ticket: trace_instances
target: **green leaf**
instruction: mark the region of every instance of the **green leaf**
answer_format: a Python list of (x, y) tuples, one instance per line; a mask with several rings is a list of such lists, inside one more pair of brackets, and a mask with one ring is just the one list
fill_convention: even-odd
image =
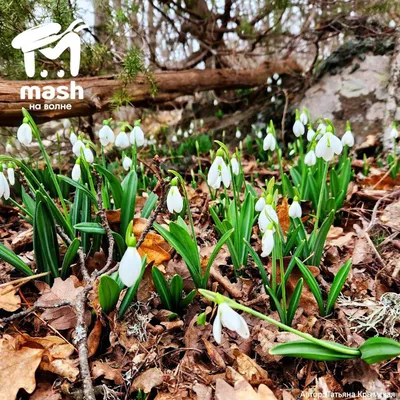
[(180, 302), (181, 302), (183, 289), (183, 280), (181, 276), (177, 274), (172, 277), (172, 278), (170, 282), (170, 290), (172, 307), (172, 311), (178, 311)]
[(377, 363), (394, 358), (400, 355), (400, 343), (399, 343), (392, 339), (381, 337), (374, 337), (366, 340), (359, 348), (361, 355), (362, 359), (369, 364), (373, 364)]
[(141, 273), (135, 285), (127, 289), (127, 290), (122, 300), (121, 305), (119, 311), (119, 318), (121, 319), (125, 314), (132, 302), (135, 296), (144, 273), (146, 268), (146, 262), (147, 256), (145, 255), (142, 259), (142, 268)]
[(249, 252), (257, 266), (259, 270), (264, 286), (266, 286), (270, 287), (270, 283), (266, 272), (263, 264), (259, 256), (255, 251), (249, 242), (245, 239), (243, 239), (245, 243), (248, 248)]
[(106, 230), (104, 229), (102, 225), (96, 222), (82, 222), (75, 225), (74, 224), (74, 229), (75, 229), (82, 232), (94, 234), (106, 234)]
[(120, 288), (118, 284), (114, 279), (107, 275), (102, 275), (100, 279), (98, 290), (99, 301), (102, 308), (103, 312), (107, 314), (112, 311), (115, 307), (118, 301), (120, 293)]
[(155, 288), (159, 296), (163, 306), (168, 310), (174, 311), (172, 300), (172, 296), (168, 287), (168, 284), (163, 274), (157, 267), (153, 266), (152, 271), (152, 277)]
[(322, 294), (317, 281), (310, 271), (309, 268), (302, 263), (301, 260), (296, 257), (295, 260), (306, 282), (314, 296), (317, 302), (321, 316), (324, 316), (325, 314), (324, 302), (323, 301)]
[(0, 259), (8, 263), (25, 275), (29, 276), (33, 276), (33, 272), (28, 265), (24, 263), (20, 257), (14, 253), (11, 249), (7, 248), (4, 244), (0, 243)]
[(330, 228), (333, 222), (335, 213), (333, 209), (323, 223), (318, 232), (314, 243), (314, 236), (312, 235), (309, 241), (309, 247), (314, 250), (314, 255), (312, 258), (311, 264), (318, 267), (320, 264), (322, 257), (326, 239)]
[(304, 279), (300, 278), (296, 285), (296, 286), (290, 299), (290, 301), (287, 312), (286, 323), (287, 325), (291, 326), (296, 311), (298, 307), (302, 292), (303, 286), (303, 280)]
[(331, 287), (329, 293), (326, 306), (326, 315), (330, 314), (333, 309), (335, 303), (343, 287), (351, 268), (352, 264), (352, 260), (350, 258), (340, 269), (336, 275), (333, 282)]
[[(126, 246), (127, 248), (125, 241), (119, 233), (112, 231), (112, 233), (116, 246), (119, 256), (121, 259), (126, 250)], [(119, 260), (118, 258), (117, 261)]]
[(93, 193), (89, 191), (86, 187), (70, 178), (66, 176), (61, 175), (57, 175), (58, 179), (65, 182), (69, 184), (77, 189), (81, 190), (90, 200), (94, 205), (98, 206), (97, 200)]
[(35, 210), (35, 200), (27, 193), (26, 192), (24, 188), (22, 186), (21, 191), (22, 197), (22, 201), (29, 215), (33, 218)]
[(56, 231), (55, 223), (52, 215), (39, 192), (38, 192), (36, 196), (37, 201), (33, 226), (34, 234), (34, 245), (35, 255), (38, 250), (38, 246), (40, 248), (39, 253), (39, 260), (38, 268), (40, 272), (45, 272), (50, 271), (53, 277), (54, 278), (59, 276), (59, 248)]
[(194, 288), (189, 294), (182, 299), (179, 305), (179, 308), (182, 310), (184, 310), (194, 299), (196, 295), (197, 292)]
[(272, 289), (268, 286), (265, 286), (265, 288), (269, 296), (270, 296), (274, 303), (277, 311), (279, 315), (280, 319), (283, 324), (286, 324), (286, 318), (285, 311), (287, 311), (283, 309), (279, 300), (276, 296)]
[(135, 209), (137, 190), (138, 181), (136, 172), (132, 170), (124, 179), (122, 199), (121, 206), (121, 213), (120, 232), (122, 236), (125, 236), (128, 226), (134, 215)]
[(158, 199), (158, 197), (154, 192), (150, 192), (150, 193), (145, 203), (141, 212), (141, 218), (148, 218), (155, 207)]
[(65, 254), (63, 261), (60, 275), (63, 280), (64, 280), (68, 277), (69, 273), (69, 268), (71, 265), (78, 251), (80, 244), (80, 240), (76, 237), (71, 243), (68, 248), (67, 252)]
[[(106, 178), (110, 187), (111, 192), (114, 200), (115, 208), (120, 208), (121, 206), (122, 199), (123, 195), (123, 192), (121, 184), (114, 174), (109, 171), (100, 165), (98, 164), (93, 164), (93, 166), (97, 172), (99, 172), (102, 176)], [(144, 217), (142, 218), (146, 218), (148, 217)]]
[(239, 242), (235, 243), (238, 249), (240, 249), (240, 254), (239, 254), (241, 265), (246, 265), (248, 256), (247, 246), (243, 243), (243, 239), (250, 240), (252, 230), (253, 226), (254, 214), (254, 200), (252, 194), (248, 193), (245, 198), (240, 211), (239, 225), (233, 225), (234, 228), (240, 232)]
[(335, 351), (305, 340), (300, 340), (281, 344), (274, 347), (268, 352), (273, 355), (278, 355), (290, 357), (302, 358), (320, 361), (336, 361), (344, 359), (358, 358), (353, 355), (348, 355)]

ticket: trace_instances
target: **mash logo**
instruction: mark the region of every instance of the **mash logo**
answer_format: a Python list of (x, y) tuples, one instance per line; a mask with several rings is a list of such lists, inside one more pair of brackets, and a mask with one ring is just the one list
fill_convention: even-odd
[[(12, 46), (16, 49), (20, 49), (24, 55), (25, 72), (30, 79), (35, 76), (35, 62), (38, 53), (50, 60), (57, 60), (65, 50), (70, 50), (70, 72), (71, 76), (75, 77), (79, 74), (81, 51), (81, 40), (79, 32), (88, 27), (82, 20), (77, 19), (64, 31), (60, 33), (61, 29), (61, 25), (57, 23), (48, 23), (37, 26), (20, 33), (12, 42)], [(83, 99), (83, 90), (81, 86), (76, 85), (76, 81), (71, 81), (69, 86), (24, 86), (20, 90), (20, 95), (21, 99), (40, 99), (51, 100), (55, 99), (64, 100), (79, 98), (77, 99)], [(49, 72), (45, 69), (40, 72), (41, 78), (46, 78)], [(57, 71), (58, 78), (63, 78), (65, 73), (63, 69)]]

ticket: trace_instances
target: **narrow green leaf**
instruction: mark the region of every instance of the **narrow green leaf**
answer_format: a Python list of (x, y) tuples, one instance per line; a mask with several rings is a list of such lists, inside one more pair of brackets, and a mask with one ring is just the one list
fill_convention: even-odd
[(102, 308), (103, 312), (107, 314), (112, 311), (115, 307), (118, 301), (120, 293), (120, 288), (117, 282), (111, 277), (107, 275), (102, 275), (100, 279), (98, 290), (99, 301)]
[[(93, 166), (97, 172), (98, 172), (104, 177), (107, 179), (114, 201), (115, 208), (119, 208), (121, 207), (123, 192), (121, 184), (114, 174), (113, 174), (109, 171), (100, 165), (98, 164), (93, 164)], [(142, 218), (146, 218), (148, 217), (144, 217)]]
[(61, 270), (60, 276), (64, 281), (69, 275), (69, 269), (76, 255), (80, 245), (80, 240), (76, 237), (71, 243), (66, 253), (65, 254), (62, 265)]
[(57, 175), (58, 179), (65, 182), (69, 184), (77, 189), (81, 190), (90, 200), (94, 205), (98, 206), (97, 200), (93, 193), (89, 191), (86, 187), (70, 178), (66, 176), (61, 175)]
[(177, 274), (172, 277), (172, 278), (170, 282), (170, 290), (172, 307), (173, 307), (171, 311), (178, 311), (180, 302), (181, 302), (183, 289), (183, 280), (181, 276)]
[(33, 276), (33, 272), (28, 265), (24, 263), (20, 257), (14, 253), (11, 249), (7, 248), (4, 244), (0, 243), (0, 259), (8, 263), (25, 275), (29, 276)]
[(182, 311), (183, 310), (193, 301), (196, 296), (197, 292), (194, 288), (189, 294), (182, 299), (179, 305), (179, 307)]
[(313, 236), (310, 237), (309, 243), (309, 247), (314, 250), (314, 256), (313, 256), (310, 264), (319, 267), (322, 257), (326, 239), (330, 228), (334, 220), (335, 212), (332, 210), (331, 212), (325, 220), (322, 225), (318, 231), (315, 242), (313, 240)]
[(125, 236), (127, 228), (134, 215), (135, 209), (137, 190), (138, 181), (136, 172), (131, 170), (124, 180), (123, 191), (121, 205), (121, 215), (120, 230), (121, 236)]
[(336, 275), (330, 289), (327, 301), (326, 310), (326, 315), (330, 314), (333, 309), (335, 303), (343, 287), (349, 273), (351, 269), (352, 264), (352, 260), (350, 258), (340, 269)]
[(369, 364), (373, 364), (392, 359), (400, 355), (400, 343), (399, 343), (392, 339), (381, 337), (374, 337), (366, 340), (359, 348), (361, 355), (362, 359)]
[(270, 287), (270, 283), (266, 272), (263, 264), (259, 256), (255, 251), (249, 242), (245, 239), (244, 240), (245, 243), (248, 248), (249, 252), (256, 264), (259, 270), (264, 286), (266, 286)]
[(304, 279), (300, 278), (296, 285), (296, 286), (290, 299), (290, 301), (287, 312), (286, 323), (287, 325), (291, 326), (294, 316), (299, 304), (303, 287), (303, 280)]
[(152, 277), (155, 288), (159, 296), (163, 306), (168, 310), (174, 311), (172, 297), (169, 287), (168, 289), (168, 284), (163, 274), (157, 267), (153, 266), (152, 271)]
[(74, 229), (75, 229), (82, 232), (94, 234), (106, 234), (106, 230), (104, 229), (102, 225), (97, 222), (82, 222), (75, 225), (74, 224)]
[(150, 192), (150, 193), (145, 203), (141, 212), (141, 218), (149, 218), (151, 213), (155, 207), (158, 200), (158, 197), (154, 192)]

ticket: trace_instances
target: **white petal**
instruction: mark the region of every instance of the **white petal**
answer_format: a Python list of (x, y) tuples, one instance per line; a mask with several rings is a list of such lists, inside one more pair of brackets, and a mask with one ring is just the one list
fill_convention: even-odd
[(264, 209), (265, 205), (265, 199), (264, 197), (260, 197), (256, 203), (255, 206), (255, 211), (260, 212)]
[(240, 324), (239, 328), (236, 331), (240, 337), (245, 338), (243, 339), (248, 339), (250, 336), (249, 328), (246, 322), (242, 316), (240, 314), (239, 317)]
[(6, 199), (7, 201), (10, 196), (10, 188), (8, 183), (6, 179), (3, 174), (4, 184), (4, 194), (3, 194), (5, 201)]
[(302, 214), (302, 210), (300, 205), (298, 201), (295, 201), (290, 205), (289, 210), (289, 216), (292, 218), (301, 218)]
[(174, 208), (175, 212), (179, 213), (182, 211), (183, 207), (183, 199), (180, 193), (178, 188), (176, 188), (176, 190), (174, 192)]
[(397, 129), (393, 127), (390, 132), (390, 137), (393, 139), (397, 139), (399, 136), (398, 130)]
[(322, 155), (322, 158), (326, 161), (331, 161), (333, 159), (334, 153), (333, 148), (331, 147), (327, 147)]
[(293, 126), (293, 132), (297, 138), (301, 136), (305, 133), (305, 129), (303, 124), (298, 120), (296, 120)]
[(134, 247), (128, 247), (125, 253), (120, 262), (119, 269), (119, 277), (126, 287), (130, 287), (134, 285), (139, 277), (141, 272), (142, 264), (141, 258), (136, 248)]
[(338, 155), (342, 153), (343, 147), (341, 140), (336, 136), (332, 134), (330, 140), (331, 143), (330, 143), (334, 153)]
[(303, 125), (307, 125), (308, 121), (308, 118), (306, 113), (302, 112), (300, 115), (300, 120)]
[(272, 251), (274, 246), (274, 242), (273, 231), (268, 229), (264, 234), (262, 238), (262, 252), (261, 256), (264, 257), (266, 257), (271, 254)]
[(238, 175), (239, 175), (240, 169), (239, 164), (235, 156), (231, 159), (231, 163), (232, 169), (233, 174)]
[(120, 132), (117, 137), (115, 141), (115, 145), (120, 148), (123, 149), (128, 148), (130, 145), (129, 139), (127, 134), (124, 132)]
[(91, 164), (94, 162), (94, 157), (93, 153), (90, 148), (85, 147), (84, 151), (84, 155), (87, 162)]
[(316, 146), (315, 152), (317, 157), (321, 158), (325, 152), (327, 148), (327, 135), (323, 135), (321, 139), (318, 142)]
[(231, 182), (231, 174), (229, 169), (225, 163), (223, 161), (223, 164), (221, 166), (221, 175), (223, 183), (226, 188), (228, 188)]
[(172, 186), (169, 191), (167, 197), (167, 206), (168, 210), (170, 213), (174, 213), (174, 192), (176, 188), (175, 186)]
[(316, 163), (316, 156), (314, 151), (312, 150), (310, 150), (306, 155), (304, 161), (306, 165), (311, 166), (315, 165)]
[(131, 167), (132, 163), (132, 159), (126, 156), (125, 155), (123, 162), (123, 167), (127, 172)]
[(0, 172), (0, 198), (4, 195), (5, 189), (5, 183), (4, 176), (3, 172)]
[(9, 143), (7, 143), (6, 146), (6, 152), (11, 153), (13, 152), (13, 148), (11, 144)]
[(77, 140), (75, 144), (73, 146), (72, 150), (76, 157), (80, 157), (81, 155), (81, 149), (83, 150), (85, 149), (85, 145), (84, 144), (81, 140)]
[(240, 325), (239, 314), (235, 311), (226, 303), (223, 303), (219, 305), (219, 309), (221, 317), (221, 321), (222, 325), (223, 326), (233, 331), (237, 331), (239, 329)]
[(273, 205), (267, 204), (264, 209), (265, 213), (267, 216), (269, 220), (269, 223), (274, 222), (278, 224), (279, 222), (279, 220), (276, 212), (272, 206)]
[(73, 132), (71, 132), (70, 137), (69, 137), (71, 145), (73, 146), (76, 142), (78, 139), (77, 135)]
[(80, 166), (79, 164), (75, 164), (72, 170), (72, 179), (75, 181), (79, 181), (79, 180), (81, 176), (81, 171)]
[(24, 123), (18, 128), (17, 135), (18, 141), (26, 146), (28, 146), (32, 141), (32, 130), (29, 124), (25, 123)]
[(218, 308), (217, 313), (217, 314), (214, 320), (213, 327), (213, 334), (215, 341), (219, 344), (221, 344), (222, 340), (222, 329), (221, 318), (220, 313)]
[[(217, 162), (217, 161), (218, 156), (214, 161), (209, 170), (207, 180), (208, 184), (215, 189), (218, 189), (214, 187), (218, 179), (219, 175), (219, 166)], [(219, 184), (218, 187), (219, 189)]]
[(343, 145), (348, 145), (346, 146), (352, 147), (354, 144), (354, 137), (351, 131), (346, 131), (341, 140)]
[(310, 143), (311, 142), (316, 134), (316, 133), (313, 129), (309, 129), (307, 133), (307, 139)]
[(9, 182), (12, 186), (15, 184), (15, 173), (14, 168), (8, 168), (7, 171), (8, 178)]

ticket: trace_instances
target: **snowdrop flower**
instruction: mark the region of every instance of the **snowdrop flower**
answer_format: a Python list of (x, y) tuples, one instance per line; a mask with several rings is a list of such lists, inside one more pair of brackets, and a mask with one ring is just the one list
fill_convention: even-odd
[(261, 255), (262, 257), (266, 257), (270, 255), (273, 249), (274, 245), (274, 232), (273, 225), (269, 223), (268, 227), (263, 235), (262, 240), (262, 251)]
[(305, 128), (303, 124), (300, 120), (299, 110), (296, 110), (296, 120), (293, 126), (293, 132), (296, 137), (299, 137), (305, 134)]
[(276, 212), (271, 203), (272, 203), (272, 196), (268, 194), (266, 204), (260, 214), (258, 220), (259, 227), (261, 231), (261, 232), (265, 232), (270, 223), (273, 222), (277, 224), (279, 223), (279, 220)]
[(115, 139), (115, 136), (113, 131), (108, 124), (110, 124), (109, 123), (108, 119), (103, 122), (103, 126), (100, 130), (98, 135), (102, 146), (106, 146), (111, 143), (114, 143)]
[(272, 81), (271, 77), (268, 77), (267, 82), (268, 85), (271, 85), (273, 81)]
[(270, 92), (268, 93), (272, 92), (272, 89), (269, 85), (267, 88), (267, 92)]
[(347, 130), (343, 136), (341, 140), (343, 146), (348, 145), (346, 146), (352, 147), (354, 144), (354, 137), (351, 131), (352, 130)]
[(307, 125), (308, 121), (308, 117), (305, 111), (303, 110), (301, 114), (300, 115), (300, 120), (303, 125)]
[(391, 130), (390, 133), (390, 138), (392, 138), (394, 140), (398, 138), (399, 136), (399, 134), (395, 123), (394, 122)]
[(282, 83), (282, 79), (280, 79), (282, 78), (278, 79), (277, 84), (278, 85), (280, 86)]
[(179, 136), (183, 135), (182, 134), (182, 132), (181, 128), (179, 128), (176, 134)]
[(312, 128), (310, 125), (307, 133), (307, 139), (310, 143), (313, 139), (316, 139), (316, 133)]
[(115, 140), (115, 144), (118, 148), (125, 149), (129, 147), (130, 145), (129, 137), (128, 136), (126, 132), (122, 131), (117, 135), (117, 136)]
[(72, 170), (72, 179), (75, 181), (79, 181), (79, 180), (81, 176), (80, 159), (78, 158)]
[(326, 132), (317, 143), (316, 150), (315, 152), (317, 157), (322, 158), (326, 161), (332, 161), (334, 154), (339, 155), (342, 151), (343, 147), (342, 143), (339, 138), (335, 136), (331, 130), (332, 128), (328, 127)]
[(259, 139), (263, 138), (262, 137), (262, 132), (260, 129), (259, 132), (258, 130), (256, 134)]
[(265, 151), (269, 150), (274, 151), (276, 147), (276, 140), (274, 135), (273, 135), (270, 131), (265, 138), (263, 144), (263, 150)]
[(30, 145), (32, 141), (32, 129), (30, 125), (28, 123), (28, 119), (24, 117), (22, 125), (18, 128), (17, 135), (18, 141), (26, 146)]
[(306, 155), (304, 159), (305, 164), (308, 166), (312, 166), (316, 164), (316, 156), (314, 150), (310, 150)]
[(289, 156), (293, 156), (295, 153), (296, 152), (295, 149), (293, 149), (289, 152)]
[(215, 106), (217, 106), (219, 103), (217, 99), (214, 99), (213, 104)]
[(72, 131), (70, 134), (69, 139), (72, 146), (77, 142), (78, 138), (76, 134)]
[(241, 337), (245, 339), (249, 338), (250, 334), (248, 326), (246, 322), (240, 314), (235, 311), (225, 302), (219, 304), (216, 317), (213, 324), (213, 334), (215, 341), (220, 345), (222, 341), (222, 327), (228, 328), (230, 330), (234, 331)]
[(231, 176), (230, 171), (224, 161), (223, 157), (224, 153), (222, 149), (219, 149), (217, 152), (216, 157), (212, 164), (208, 173), (207, 181), (210, 187), (214, 189), (219, 189), (222, 182), (227, 189), (231, 182)]
[(271, 98), (271, 102), (274, 103), (276, 99), (275, 96), (272, 96)]
[(78, 139), (73, 146), (72, 150), (76, 157), (80, 157), (81, 155), (81, 148), (84, 152), (85, 146), (79, 135)]
[(263, 210), (266, 204), (265, 199), (264, 197), (260, 197), (256, 203), (255, 206), (255, 211), (260, 212)]
[(71, 126), (71, 123), (69, 119), (63, 119), (62, 122), (64, 130), (68, 130)]
[(171, 142), (177, 142), (177, 136), (175, 135), (173, 135), (171, 140), (173, 141)]
[(123, 160), (123, 166), (124, 170), (128, 171), (129, 170), (130, 170), (132, 163), (132, 159), (126, 156), (125, 156)]
[(90, 164), (92, 164), (94, 161), (94, 157), (93, 153), (89, 147), (85, 147), (84, 152), (84, 156), (86, 161)]
[(142, 260), (138, 251), (135, 246), (136, 246), (136, 240), (134, 240), (135, 244), (134, 246), (128, 246), (120, 262), (119, 267), (119, 277), (125, 286), (130, 287), (134, 286), (139, 278), (141, 273), (142, 267)]
[(4, 197), (3, 198), (7, 201), (10, 196), (10, 189), (9, 184), (5, 176), (4, 175), (2, 165), (0, 168), (0, 198)]
[(279, 74), (278, 73), (274, 73), (273, 78), (275, 81), (279, 79)]
[(183, 199), (179, 191), (177, 178), (173, 178), (171, 182), (171, 186), (167, 196), (167, 206), (168, 210), (172, 215), (174, 212), (179, 213), (182, 211), (183, 207)]
[(232, 171), (234, 175), (239, 175), (240, 169), (240, 167), (238, 161), (236, 157), (236, 154), (234, 154), (231, 159), (231, 163)]
[(237, 137), (239, 139), (241, 136), (241, 132), (238, 128), (236, 131), (235, 137), (236, 135), (236, 139)]
[(13, 186), (15, 183), (15, 172), (14, 167), (12, 163), (9, 163), (8, 165), (7, 172), (8, 180), (11, 186)]
[(12, 152), (13, 154), (13, 150), (14, 150), (11, 144), (12, 143), (7, 143), (6, 146), (6, 152), (11, 154)]
[[(321, 135), (325, 134), (327, 127), (324, 123), (321, 122), (318, 126), (317, 129), (317, 133), (318, 131)], [(318, 137), (317, 139), (319, 139)]]
[(189, 128), (192, 132), (194, 129), (194, 121), (191, 121), (190, 126), (189, 124)]
[(183, 136), (185, 137), (183, 138), (188, 138), (189, 134), (187, 131), (185, 131)]
[(301, 206), (298, 200), (298, 198), (299, 197), (295, 196), (292, 203), (289, 208), (289, 216), (294, 219), (295, 218), (301, 218), (302, 214), (302, 211)]
[(135, 124), (135, 125), (131, 132), (130, 137), (130, 141), (131, 145), (135, 145), (138, 147), (139, 147), (143, 146), (145, 141), (144, 134), (143, 130), (139, 127), (141, 126)]

